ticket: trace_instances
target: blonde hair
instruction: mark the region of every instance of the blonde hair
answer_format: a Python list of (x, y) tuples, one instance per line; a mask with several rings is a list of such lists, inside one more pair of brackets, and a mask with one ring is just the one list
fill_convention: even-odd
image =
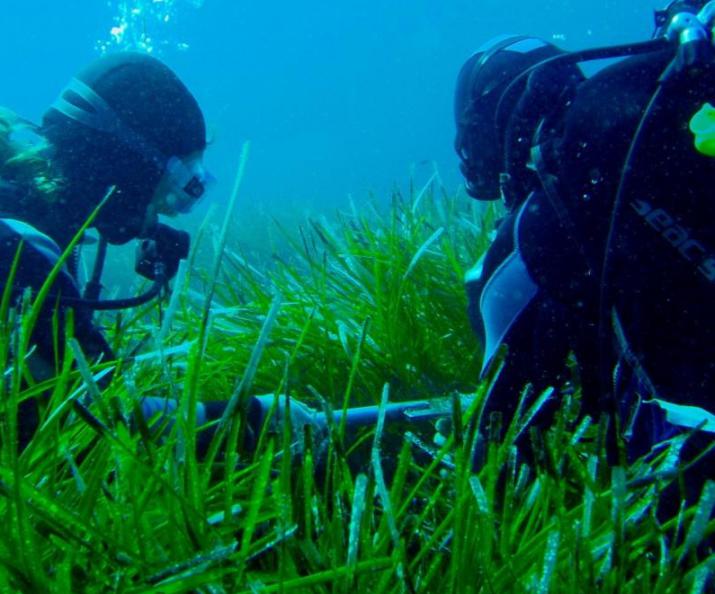
[(39, 132), (35, 125), (21, 118), (8, 109), (0, 108), (0, 179), (16, 184), (22, 188), (25, 199), (31, 200), (38, 198), (46, 202), (53, 202), (57, 200), (64, 181), (62, 175), (53, 167), (50, 144)]

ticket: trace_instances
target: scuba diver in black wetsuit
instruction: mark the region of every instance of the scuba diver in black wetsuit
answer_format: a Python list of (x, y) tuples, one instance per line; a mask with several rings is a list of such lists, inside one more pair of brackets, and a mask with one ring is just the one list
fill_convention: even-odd
[[(76, 76), (47, 111), (38, 127), (7, 112), (0, 113), (0, 278), (8, 279), (16, 252), (21, 253), (12, 289), (17, 302), (28, 286), (36, 294), (69, 243), (104, 197), (108, 195), (92, 224), (101, 237), (94, 271), (81, 296), (76, 277), (76, 262), (71, 258), (61, 271), (36, 323), (31, 342), (36, 348), (28, 363), (36, 380), (54, 375), (57, 360), (61, 364), (64, 339), (53, 336), (53, 314), (58, 313), (61, 333), (68, 308), (74, 310), (74, 334), (89, 360), (116, 358), (92, 318), (94, 310), (132, 307), (153, 299), (177, 272), (179, 261), (188, 255), (190, 235), (159, 222), (159, 216), (188, 212), (204, 194), (210, 178), (201, 163), (206, 145), (205, 119), (193, 95), (169, 68), (151, 56), (134, 53), (120, 53), (99, 59)], [(120, 244), (140, 238), (136, 271), (154, 281), (153, 287), (141, 297), (112, 301), (100, 300), (101, 274), (107, 243)], [(41, 400), (26, 400), (19, 414), (20, 447), (27, 445), (44, 413)], [(248, 399), (249, 432), (256, 429), (273, 403), (273, 395)], [(145, 398), (140, 405), (144, 418), (173, 414), (178, 403), (162, 398)], [(197, 421), (199, 426), (223, 414), (226, 402), (198, 404)], [(199, 447), (204, 447), (212, 434), (206, 430), (199, 434)], [(298, 404), (291, 408), (292, 415), (301, 411)], [(26, 142), (28, 133), (34, 136), (34, 142)]]
[[(470, 319), (484, 343), (484, 371), (488, 368), (501, 344), (508, 345), (505, 366), (488, 398), (486, 415), (497, 411), (510, 420), (525, 384), (530, 383), (537, 393), (548, 385), (561, 386), (573, 375), (567, 368), (569, 352), (576, 356), (582, 390), (582, 412), (594, 416), (608, 412), (628, 458), (638, 457), (675, 434), (693, 430), (698, 452), (712, 441), (714, 432), (715, 356), (715, 153), (715, 2), (677, 1), (657, 13), (654, 39), (637, 44), (567, 53), (549, 43), (529, 37), (507, 37), (493, 41), (467, 60), (460, 72), (455, 93), (456, 146), (469, 195), (480, 200), (502, 199), (507, 210), (491, 248), (466, 277)], [(620, 58), (588, 78), (578, 65), (586, 60)], [(536, 426), (547, 425), (558, 403), (554, 398), (537, 414)], [(713, 477), (712, 456), (700, 464), (695, 475)]]

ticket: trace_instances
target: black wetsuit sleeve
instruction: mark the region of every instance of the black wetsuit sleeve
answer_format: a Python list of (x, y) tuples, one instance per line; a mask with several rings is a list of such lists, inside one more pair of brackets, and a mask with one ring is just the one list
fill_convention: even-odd
[[(0, 283), (4, 291), (7, 287), (13, 261), (19, 249), (19, 259), (11, 290), (12, 304), (19, 305), (28, 287), (34, 296), (39, 291), (60, 255), (59, 248), (50, 238), (25, 223), (12, 219), (0, 219)], [(62, 268), (42, 308), (31, 337), (31, 343), (36, 346), (39, 355), (48, 363), (53, 364), (63, 356), (68, 307), (62, 304), (62, 298), (78, 299), (80, 295), (75, 280), (66, 269)], [(74, 308), (74, 320), (73, 333), (90, 361), (100, 357), (112, 357), (112, 351), (103, 335), (93, 323), (91, 311), (81, 308)]]
[[(202, 403), (205, 413), (205, 421), (210, 424), (197, 434), (197, 454), (201, 459), (206, 455), (216, 432), (217, 427), (216, 422), (223, 416), (229, 401), (209, 401)], [(256, 397), (249, 397), (247, 403), (247, 408), (246, 419), (247, 425), (244, 434), (244, 439), (243, 446), (246, 452), (251, 452), (255, 451), (262, 426), (265, 416), (265, 411), (263, 410), (259, 401)]]
[[(566, 362), (569, 350), (579, 350), (576, 343), (580, 328), (571, 310), (552, 297), (537, 281), (538, 288), (533, 298), (524, 302), (523, 307), (503, 335), (501, 343), (507, 345), (508, 353), (501, 373), (492, 386), (485, 409), (485, 419), (489, 419), (492, 413), (501, 413), (503, 423), (509, 423), (515, 412), (521, 394), (526, 384), (532, 384), (534, 397), (548, 386), (558, 387), (566, 378), (567, 367)], [(493, 325), (493, 320), (485, 319), (491, 309), (484, 307), (483, 298), (489, 299), (490, 291), (488, 287), (504, 264), (510, 259), (521, 255), (514, 239), (514, 227), (520, 221), (516, 213), (511, 213), (501, 223), (495, 240), (483, 259), (479, 277), (467, 283), (470, 319), (478, 335), (485, 341), (486, 326)], [(544, 407), (534, 420), (535, 425), (547, 426), (559, 401), (554, 400)], [(527, 407), (534, 400), (527, 400)], [(512, 290), (520, 290), (515, 285)]]

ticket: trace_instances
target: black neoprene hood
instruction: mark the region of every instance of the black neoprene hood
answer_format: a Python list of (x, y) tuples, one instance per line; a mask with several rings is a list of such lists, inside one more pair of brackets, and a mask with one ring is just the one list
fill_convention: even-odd
[[(133, 52), (125, 52), (102, 57), (81, 71), (76, 77), (90, 87), (107, 102), (125, 124), (143, 137), (166, 156), (185, 156), (204, 149), (206, 145), (206, 131), (204, 118), (196, 99), (174, 72), (159, 60), (149, 55)], [(50, 109), (45, 115), (43, 123), (47, 123), (56, 112)]]
[[(116, 187), (115, 193), (99, 215), (96, 227), (113, 243), (123, 243), (139, 235), (147, 207), (171, 157), (185, 158), (206, 148), (206, 129), (204, 117), (196, 99), (174, 72), (160, 60), (148, 55), (131, 52), (123, 52), (99, 58), (74, 77), (95, 92), (131, 134), (122, 136), (96, 128), (52, 106), (44, 115), (42, 130), (55, 149), (55, 158), (71, 187), (71, 195), (66, 197), (70, 209), (74, 209), (79, 217), (85, 217), (112, 185)], [(65, 100), (90, 113), (94, 108), (75, 93), (65, 90), (62, 94)], [(143, 150), (131, 141), (132, 135), (151, 147), (151, 151)]]
[(526, 79), (510, 85), (519, 75), (542, 60), (559, 54), (560, 50), (551, 44), (538, 39), (525, 37), (509, 37), (496, 40), (489, 46), (471, 56), (462, 67), (458, 76), (455, 92), (454, 109), (456, 129), (455, 150), (462, 161), (461, 169), (467, 183), (468, 194), (482, 200), (497, 200), (500, 196), (499, 176), (504, 170), (504, 138), (508, 117), (526, 86)]

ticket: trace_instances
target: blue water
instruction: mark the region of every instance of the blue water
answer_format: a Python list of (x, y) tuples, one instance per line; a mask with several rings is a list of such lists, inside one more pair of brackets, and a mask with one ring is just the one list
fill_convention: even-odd
[[(435, 165), (448, 188), (456, 188), (460, 180), (452, 149), (453, 125), (451, 109), (454, 80), (461, 63), (479, 46), (497, 33), (525, 33), (549, 39), (568, 49), (647, 38), (652, 30), (652, 9), (664, 3), (653, 0), (520, 0), (514, 3), (503, 0), (364, 0), (360, 2), (223, 0), (174, 0), (171, 21), (154, 29), (154, 51), (176, 71), (194, 92), (205, 112), (214, 140), (206, 161), (219, 179), (212, 198), (219, 207), (229, 193), (241, 142), (251, 140), (252, 149), (242, 197), (243, 216), (250, 219), (254, 209), (277, 214), (288, 211), (329, 212), (346, 205), (349, 195), (358, 203), (372, 193), (386, 197), (394, 186), (405, 187), (411, 175), (425, 180)], [(0, 87), (0, 103), (31, 119), (39, 120), (45, 108), (78, 69), (98, 56), (97, 42), (107, 42), (120, 4), (86, 0), (5, 2), (0, 50), (5, 68), (5, 82)], [(132, 2), (151, 10), (152, 1)], [(169, 5), (155, 2), (154, 9)]]

